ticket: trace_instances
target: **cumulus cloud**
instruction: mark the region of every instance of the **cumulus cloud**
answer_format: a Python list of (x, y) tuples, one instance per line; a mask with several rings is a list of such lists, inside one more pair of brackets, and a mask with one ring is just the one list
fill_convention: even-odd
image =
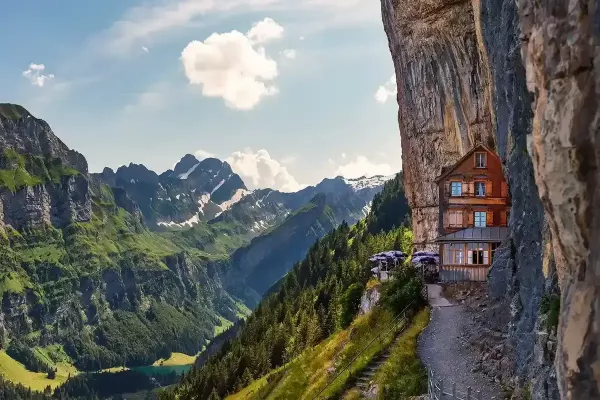
[(283, 36), (284, 28), (272, 19), (267, 17), (264, 20), (254, 23), (251, 29), (248, 31), (247, 36), (252, 43), (261, 44), (277, 39), (279, 39)]
[(357, 158), (346, 163), (337, 165), (335, 172), (336, 177), (340, 175), (346, 178), (358, 178), (364, 176), (370, 177), (376, 175), (391, 175), (397, 172), (393, 170), (391, 165), (384, 163), (378, 163), (370, 161), (367, 157), (360, 155), (356, 157)]
[(147, 47), (143, 46), (142, 45), (142, 50), (147, 53), (149, 53), (149, 49)]
[(196, 151), (195, 150), (194, 154), (199, 161), (203, 160), (207, 158), (212, 158), (216, 156), (213, 153), (200, 149)]
[(291, 59), (295, 59), (297, 55), (297, 53), (295, 49), (285, 49), (282, 51), (282, 55), (286, 58)]
[(29, 80), (33, 86), (43, 87), (48, 81), (54, 79), (55, 76), (52, 74), (44, 74), (45, 68), (46, 68), (44, 64), (38, 64), (32, 63), (27, 70), (23, 71), (23, 76)]
[(247, 150), (234, 152), (227, 160), (235, 172), (239, 174), (248, 186), (254, 188), (271, 188), (286, 192), (291, 192), (299, 190), (306, 186), (299, 184), (282, 163), (272, 158), (268, 152), (264, 149), (254, 152), (250, 149)]
[(220, 97), (224, 99), (226, 105), (234, 109), (243, 110), (249, 110), (255, 107), (264, 97), (276, 94), (278, 91), (273, 82), (278, 75), (277, 62), (268, 57), (264, 48), (255, 44), (275, 39), (280, 32), (274, 25), (281, 27), (268, 17), (264, 20), (257, 24), (246, 34), (234, 30), (227, 33), (214, 33), (204, 41), (194, 41), (189, 43), (183, 51), (181, 59), (184, 66), (186, 76), (191, 84), (201, 86), (203, 95), (207, 97)]
[(376, 101), (383, 104), (387, 102), (391, 98), (397, 94), (397, 89), (396, 78), (395, 74), (383, 85), (379, 86), (375, 94)]

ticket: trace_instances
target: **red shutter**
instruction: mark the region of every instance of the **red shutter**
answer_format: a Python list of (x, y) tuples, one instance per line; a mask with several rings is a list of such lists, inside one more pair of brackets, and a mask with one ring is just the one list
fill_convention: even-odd
[(466, 211), (467, 215), (467, 222), (466, 227), (473, 227), (474, 223), (474, 212), (472, 211)]
[(462, 194), (463, 196), (467, 196), (468, 194), (468, 184), (464, 182), (462, 182)]
[(487, 180), (485, 184), (485, 193), (486, 197), (493, 197), (493, 189), (492, 182), (491, 180)]
[(503, 198), (507, 198), (508, 196), (508, 190), (507, 183), (504, 181), (502, 181), (501, 186), (501, 197)]
[(469, 189), (468, 191), (470, 196), (474, 196), (475, 194), (475, 183), (473, 182), (469, 182), (468, 185)]
[(488, 209), (486, 217), (486, 226), (494, 226), (494, 224), (493, 211), (489, 211)]
[(501, 211), (500, 216), (500, 225), (503, 226), (507, 226), (507, 216), (506, 211)]

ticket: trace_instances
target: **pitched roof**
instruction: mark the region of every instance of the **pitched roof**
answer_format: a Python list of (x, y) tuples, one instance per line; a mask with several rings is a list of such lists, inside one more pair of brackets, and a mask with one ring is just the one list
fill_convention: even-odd
[(435, 239), (436, 242), (477, 242), (481, 241), (486, 242), (501, 242), (508, 237), (508, 227), (474, 227), (461, 230)]
[(496, 153), (483, 144), (478, 144), (472, 148), (454, 164), (450, 166), (446, 166), (442, 168), (441, 174), (435, 180), (436, 184), (438, 182), (447, 176), (452, 172), (461, 164), (471, 155), (478, 150), (483, 150), (491, 154), (497, 158), (499, 158)]

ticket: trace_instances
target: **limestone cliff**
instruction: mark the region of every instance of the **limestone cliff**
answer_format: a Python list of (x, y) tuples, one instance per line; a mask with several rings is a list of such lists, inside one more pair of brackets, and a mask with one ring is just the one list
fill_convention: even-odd
[(550, 222), (562, 293), (562, 305), (559, 332), (559, 350), (557, 356), (557, 369), (562, 397), (572, 399), (585, 399), (600, 398), (600, 167), (600, 110), (598, 102), (600, 98), (600, 8), (595, 0), (574, 0), (570, 1), (520, 1), (518, 10), (523, 39), (522, 54), (526, 67), (529, 90), (535, 94), (533, 129), (533, 156), (539, 193)]
[(483, 143), (494, 149), (502, 160), (512, 199), (512, 211), (509, 223), (510, 237), (497, 252), (489, 279), (494, 303), (474, 331), (476, 340), (484, 346), (504, 342), (505, 358), (491, 371), (492, 375), (514, 389), (515, 398), (522, 391), (529, 391), (534, 399), (558, 399), (553, 365), (555, 348), (552, 329), (548, 332), (548, 315), (539, 308), (558, 290), (556, 286), (554, 254), (542, 204), (539, 198), (528, 143), (533, 126), (532, 97), (527, 88), (525, 69), (519, 52), (521, 32), (515, 0), (481, 2), (477, 0), (382, 0), (382, 17), (396, 71), (398, 90), (399, 119), (407, 193), (413, 207), (413, 224), (416, 240), (425, 241), (436, 235), (438, 201), (432, 180), (444, 166), (452, 164), (474, 144)]

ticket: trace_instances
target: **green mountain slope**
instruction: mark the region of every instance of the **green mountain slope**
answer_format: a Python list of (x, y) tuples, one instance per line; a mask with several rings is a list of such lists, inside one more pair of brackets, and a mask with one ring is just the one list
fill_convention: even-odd
[[(165, 398), (175, 397), (182, 399), (219, 399), (240, 390), (251, 382), (288, 363), (329, 336), (346, 328), (351, 324), (357, 311), (360, 298), (370, 277), (366, 261), (371, 254), (398, 246), (404, 246), (408, 251), (411, 244), (405, 227), (373, 235), (368, 232), (366, 224), (362, 222), (352, 227), (344, 223), (313, 245), (304, 260), (296, 265), (279, 285), (279, 289), (265, 298), (240, 330), (236, 338), (226, 344), (202, 366), (188, 374), (182, 384), (173, 392), (164, 393)], [(390, 303), (397, 306), (408, 304), (409, 300), (419, 296), (420, 286), (419, 280), (413, 277), (411, 269), (407, 269), (400, 286), (392, 292)], [(400, 190), (395, 196), (405, 196)], [(397, 217), (403, 221), (405, 214)]]

